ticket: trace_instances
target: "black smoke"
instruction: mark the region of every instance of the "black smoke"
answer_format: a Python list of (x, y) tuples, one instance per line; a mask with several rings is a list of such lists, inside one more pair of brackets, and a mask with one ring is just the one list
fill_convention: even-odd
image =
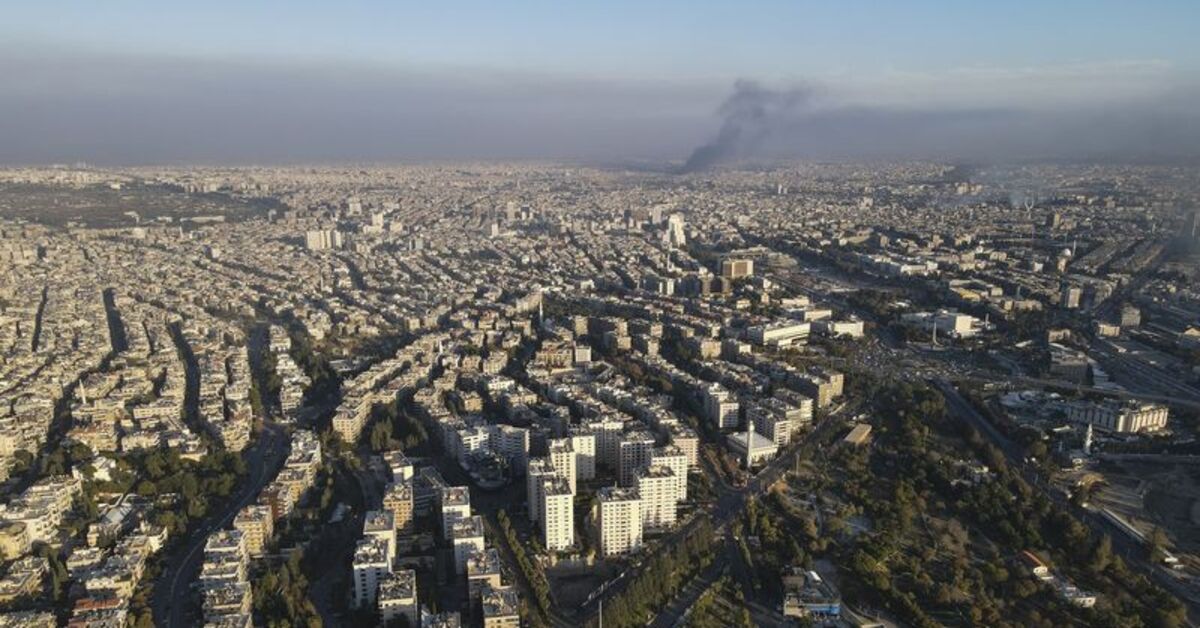
[(717, 136), (711, 141), (695, 149), (682, 167), (681, 172), (687, 173), (705, 170), (717, 164), (747, 155), (769, 138), (777, 127), (810, 102), (812, 94), (808, 88), (797, 88), (781, 91), (769, 89), (753, 81), (739, 80), (735, 83), (733, 92), (718, 109), (718, 114), (724, 119)]

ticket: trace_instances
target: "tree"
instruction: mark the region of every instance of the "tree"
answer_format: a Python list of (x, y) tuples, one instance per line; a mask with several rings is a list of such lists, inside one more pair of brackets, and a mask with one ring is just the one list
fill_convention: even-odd
[(1155, 526), (1149, 535), (1147, 543), (1148, 544), (1150, 559), (1154, 562), (1160, 562), (1165, 558), (1168, 548), (1169, 540), (1166, 534), (1161, 527)]
[(376, 422), (372, 428), (369, 437), (369, 441), (371, 449), (376, 452), (383, 452), (390, 448), (392, 437), (392, 425), (390, 421), (382, 420)]
[(1098, 575), (1105, 571), (1112, 562), (1113, 554), (1112, 543), (1111, 539), (1108, 535), (1104, 535), (1096, 545), (1092, 553), (1091, 559), (1088, 564), (1088, 568), (1094, 575)]

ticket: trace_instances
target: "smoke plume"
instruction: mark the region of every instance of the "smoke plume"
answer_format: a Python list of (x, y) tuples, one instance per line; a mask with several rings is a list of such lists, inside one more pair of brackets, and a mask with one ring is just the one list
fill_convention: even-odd
[(794, 88), (784, 91), (768, 89), (753, 81), (737, 80), (734, 86), (734, 91), (719, 108), (717, 113), (723, 120), (720, 130), (713, 140), (695, 149), (682, 167), (681, 172), (686, 173), (704, 170), (720, 163), (749, 154), (774, 132), (782, 122), (798, 109), (808, 104), (812, 95), (810, 90), (805, 88)]

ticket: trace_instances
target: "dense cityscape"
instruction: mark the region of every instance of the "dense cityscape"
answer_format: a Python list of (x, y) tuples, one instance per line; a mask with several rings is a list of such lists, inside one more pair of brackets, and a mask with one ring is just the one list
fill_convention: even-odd
[(1170, 166), (1029, 165), (985, 167), (906, 161), (725, 168), (685, 175), (624, 168), (490, 162), (403, 166), (207, 168), (24, 167), (0, 170), (0, 553), (0, 625), (7, 626), (739, 626), (817, 625), (1184, 626), (1200, 614), (1200, 443), (1200, 190), (1192, 169)]
[(0, 43), (0, 628), (1200, 628), (1200, 106), (1200, 2), (685, 0), (579, 2), (366, 0), (43, 2), (3, 2)]

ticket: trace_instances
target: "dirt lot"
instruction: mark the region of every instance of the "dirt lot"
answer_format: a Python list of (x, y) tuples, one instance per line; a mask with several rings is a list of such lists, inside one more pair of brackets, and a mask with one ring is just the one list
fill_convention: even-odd
[(92, 227), (114, 227), (135, 225), (136, 220), (126, 212), (136, 212), (143, 223), (163, 217), (178, 221), (199, 216), (223, 216), (231, 222), (258, 215), (265, 215), (268, 210), (280, 206), (274, 199), (242, 199), (220, 193), (190, 194), (157, 185), (131, 184), (117, 190), (99, 185), (75, 188), (71, 187), (27, 184), (0, 184), (0, 217), (25, 220), (58, 226), (73, 222)]

